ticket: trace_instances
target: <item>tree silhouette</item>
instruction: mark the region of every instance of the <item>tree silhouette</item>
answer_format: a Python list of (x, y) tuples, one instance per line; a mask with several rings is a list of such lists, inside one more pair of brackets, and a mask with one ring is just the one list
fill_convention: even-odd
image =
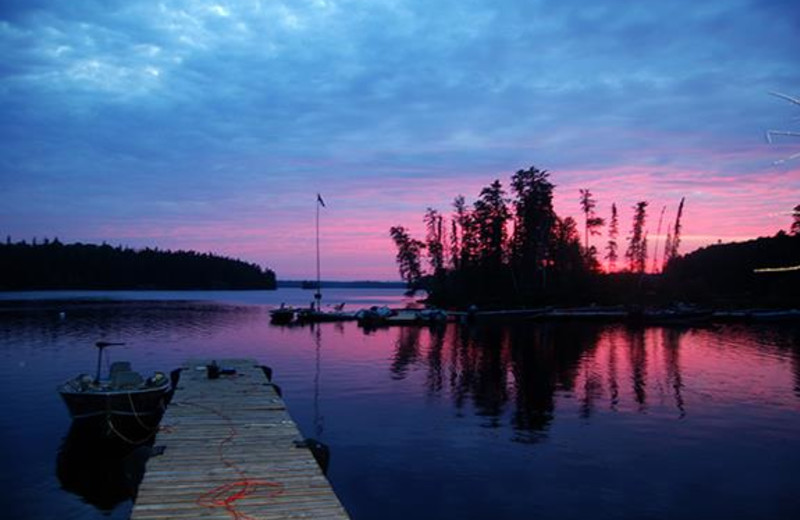
[(483, 270), (496, 270), (500, 268), (503, 262), (507, 238), (506, 225), (510, 217), (504, 196), (502, 185), (498, 179), (489, 186), (482, 189), (479, 199), (474, 204), (473, 217), (475, 224), (479, 246), (478, 253), (478, 262)]
[(625, 257), (628, 261), (629, 271), (637, 273), (643, 273), (646, 267), (647, 253), (647, 238), (644, 229), (646, 218), (646, 209), (649, 203), (645, 201), (640, 201), (633, 207), (634, 214), (631, 232), (628, 239), (628, 246)]
[(0, 248), (0, 288), (12, 290), (57, 289), (274, 289), (276, 285), (275, 272), (238, 260), (190, 251), (162, 251), (150, 248), (139, 250), (108, 245), (80, 244), (62, 244), (57, 238), (29, 244), (25, 242), (13, 243), (8, 239)]
[(420, 260), (421, 251), (425, 246), (424, 242), (411, 238), (406, 230), (403, 226), (395, 226), (390, 229), (390, 234), (396, 245), (398, 250), (396, 258), (401, 278), (408, 284), (409, 288), (413, 288), (420, 280), (422, 276), (422, 270)]
[(474, 266), (476, 261), (479, 247), (476, 227), (474, 217), (472, 213), (467, 207), (465, 199), (461, 194), (454, 199), (453, 205), (455, 212), (454, 220), (457, 225), (459, 232), (460, 240), (458, 252), (458, 263), (461, 269), (468, 269)]
[(434, 208), (428, 208), (425, 214), (424, 220), (426, 228), (426, 246), (428, 254), (429, 263), (434, 274), (438, 276), (444, 269), (444, 249), (443, 220), (441, 215)]
[(799, 204), (793, 208), (793, 222), (790, 229), (790, 232), (795, 235), (800, 235), (800, 204)]
[(685, 200), (685, 196), (681, 200), (679, 205), (673, 230), (665, 252), (666, 256), (665, 261), (665, 265), (678, 256), (679, 246), (680, 246), (681, 222)]
[(513, 206), (515, 211), (514, 230), (511, 246), (511, 255), (514, 271), (525, 293), (534, 292), (537, 287), (546, 288), (546, 272), (550, 240), (556, 218), (552, 203), (554, 185), (549, 180), (549, 172), (532, 167), (526, 170), (519, 170), (512, 177), (512, 190), (515, 195)]
[(611, 212), (611, 217), (608, 230), (608, 241), (606, 247), (606, 253), (605, 258), (608, 262), (608, 272), (614, 272), (616, 268), (616, 263), (618, 259), (618, 246), (617, 242), (618, 232), (618, 215), (615, 203), (612, 203)]
[[(552, 207), (553, 184), (549, 181), (547, 172), (532, 167), (527, 170), (519, 170), (512, 177), (513, 199), (507, 199), (501, 181), (497, 179), (481, 190), (478, 198), (470, 207), (463, 196), (455, 197), (451, 222), (449, 261), (441, 268), (445, 254), (439, 252), (444, 246), (444, 221), (436, 210), (429, 208), (425, 215), (427, 242), (423, 243), (410, 237), (404, 227), (393, 227), (390, 231), (398, 250), (397, 259), (402, 278), (411, 284), (420, 283), (428, 290), (431, 301), (440, 304), (472, 302), (487, 305), (500, 305), (512, 299), (520, 306), (560, 298), (573, 298), (586, 283), (588, 270), (576, 224), (573, 218), (559, 219)], [(424, 274), (419, 264), (419, 253), (427, 244), (432, 273)], [(509, 238), (509, 230), (513, 222), (513, 235)]]
[(580, 195), (579, 200), (584, 217), (584, 232), (585, 236), (584, 249), (584, 253), (587, 259), (590, 264), (596, 264), (596, 249), (589, 246), (589, 235), (600, 235), (599, 228), (603, 226), (605, 222), (601, 217), (596, 216), (595, 212), (596, 202), (589, 189), (579, 189)]

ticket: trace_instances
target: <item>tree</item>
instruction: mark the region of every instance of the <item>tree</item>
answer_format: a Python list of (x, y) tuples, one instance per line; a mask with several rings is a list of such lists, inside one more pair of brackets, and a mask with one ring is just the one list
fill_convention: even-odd
[(449, 261), (450, 267), (454, 270), (458, 269), (460, 265), (460, 244), (458, 232), (458, 224), (456, 219), (451, 219), (450, 224), (451, 224), (450, 241), (450, 250)]
[(606, 253), (605, 258), (608, 262), (608, 271), (613, 272), (616, 268), (616, 263), (618, 259), (618, 246), (617, 242), (618, 230), (618, 217), (616, 205), (612, 203), (611, 216), (608, 232), (608, 242), (606, 246)]
[(151, 249), (135, 250), (119, 246), (84, 244), (63, 244), (55, 237), (35, 246), (24, 243), (0, 245), (0, 288), (25, 290), (32, 289), (132, 289), (144, 287), (166, 289), (213, 289), (217, 288), (244, 289), (275, 289), (275, 272), (239, 260), (207, 254), (200, 255), (191, 251), (155, 251)]
[(462, 247), (463, 239), (462, 239), (465, 216), (467, 211), (465, 199), (462, 195), (458, 195), (453, 202), (454, 213), (451, 219), (450, 250), (450, 264), (453, 270), (457, 270), (461, 267)]
[(571, 217), (567, 217), (563, 219), (556, 217), (555, 223), (552, 236), (551, 253), (553, 270), (568, 276), (585, 270), (586, 265), (584, 256), (581, 250), (580, 237), (575, 220)]
[(515, 196), (513, 206), (515, 211), (514, 230), (511, 246), (512, 263), (525, 290), (532, 290), (536, 286), (541, 274), (541, 286), (546, 285), (546, 264), (549, 252), (548, 248), (556, 217), (552, 202), (554, 185), (550, 182), (548, 172), (531, 166), (528, 170), (519, 170), (512, 177), (512, 190)]
[(646, 222), (646, 209), (649, 203), (645, 201), (640, 201), (633, 207), (634, 213), (632, 228), (628, 240), (628, 248), (626, 252), (630, 272), (642, 273), (645, 271), (647, 256), (647, 238), (644, 230), (644, 226)]
[(584, 222), (585, 226), (584, 233), (585, 237), (584, 254), (589, 262), (595, 259), (596, 250), (589, 247), (589, 235), (600, 235), (599, 228), (605, 224), (604, 219), (595, 215), (596, 200), (592, 198), (591, 190), (585, 189), (579, 189), (580, 197), (579, 201), (584, 215)]
[(685, 197), (681, 199), (679, 206), (673, 230), (668, 236), (667, 244), (665, 246), (665, 252), (664, 269), (670, 261), (678, 256), (680, 242), (681, 224), (681, 220), (685, 201)]
[(429, 262), (435, 276), (440, 276), (444, 269), (444, 249), (443, 220), (441, 215), (434, 208), (428, 208), (424, 217), (427, 232), (426, 237), (426, 245)]
[(413, 287), (422, 277), (422, 271), (420, 261), (420, 255), (425, 246), (424, 242), (411, 238), (406, 230), (403, 226), (395, 226), (390, 229), (390, 234), (396, 245), (398, 250), (396, 257), (400, 276), (406, 282), (409, 287)]
[(790, 229), (791, 234), (796, 235), (800, 235), (800, 204), (799, 204), (793, 208), (793, 222)]
[(495, 180), (490, 186), (483, 188), (479, 199), (474, 203), (473, 218), (478, 240), (478, 261), (481, 268), (498, 270), (502, 264), (507, 240), (507, 233), (506, 226), (510, 216), (506, 203), (504, 190), (499, 180)]
[(460, 238), (452, 249), (453, 263), (455, 269), (466, 269), (473, 265), (477, 256), (478, 242), (473, 215), (467, 207), (465, 199), (461, 194), (454, 199), (453, 205), (455, 212), (454, 221), (457, 225), (458, 231), (454, 231), (452, 235), (460, 237)]

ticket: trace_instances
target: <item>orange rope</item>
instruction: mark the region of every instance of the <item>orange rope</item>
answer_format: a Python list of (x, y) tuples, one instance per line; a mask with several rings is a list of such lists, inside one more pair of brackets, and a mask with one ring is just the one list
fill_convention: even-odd
[(254, 518), (243, 513), (236, 508), (237, 501), (255, 494), (259, 488), (273, 488), (266, 494), (266, 498), (271, 499), (283, 493), (283, 484), (262, 480), (250, 480), (243, 469), (238, 467), (235, 463), (224, 456), (224, 448), (225, 444), (232, 442), (238, 434), (231, 418), (225, 414), (214, 408), (184, 401), (181, 403), (197, 407), (213, 413), (221, 418), (228, 424), (229, 434), (219, 442), (217, 449), (220, 462), (237, 473), (241, 478), (235, 481), (220, 485), (198, 496), (195, 503), (206, 508), (213, 508), (224, 507), (235, 520), (248, 520)]
[(200, 495), (196, 501), (198, 505), (208, 508), (223, 507), (236, 519), (251, 519), (252, 517), (241, 512), (236, 509), (235, 502), (250, 495), (255, 494), (259, 487), (264, 487), (277, 488), (267, 494), (267, 498), (272, 498), (281, 494), (283, 490), (281, 484), (267, 481), (245, 479), (221, 485)]

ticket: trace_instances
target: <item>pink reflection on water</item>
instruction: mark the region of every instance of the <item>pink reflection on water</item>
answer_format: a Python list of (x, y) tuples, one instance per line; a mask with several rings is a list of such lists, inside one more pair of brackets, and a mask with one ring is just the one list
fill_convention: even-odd
[(568, 325), (547, 326), (501, 327), (478, 331), (452, 326), (440, 330), (410, 327), (378, 330), (366, 336), (350, 323), (337, 329), (322, 327), (322, 349), (327, 366), (351, 367), (351, 384), (367, 392), (370, 385), (385, 386), (388, 380), (405, 382), (401, 392), (408, 399), (434, 395), (449, 398), (457, 409), (471, 409), (480, 416), (500, 418), (510, 413), (513, 420), (533, 429), (546, 428), (556, 412), (585, 418), (606, 413), (643, 414), (679, 419), (689, 416), (700, 416), (743, 407), (791, 410), (799, 410), (797, 386), (800, 376), (797, 352), (780, 343), (773, 344), (760, 329), (730, 326), (714, 329), (631, 328), (616, 326), (570, 331)]
[(584, 406), (623, 412), (658, 412), (681, 417), (691, 413), (697, 414), (717, 406), (757, 406), (765, 404), (788, 409), (799, 409), (797, 398), (792, 391), (798, 376), (797, 357), (765, 341), (764, 337), (751, 330), (725, 326), (724, 332), (700, 329), (689, 330), (664, 328), (653, 328), (636, 331), (620, 327), (607, 330), (599, 339), (597, 347), (582, 359), (575, 389)]

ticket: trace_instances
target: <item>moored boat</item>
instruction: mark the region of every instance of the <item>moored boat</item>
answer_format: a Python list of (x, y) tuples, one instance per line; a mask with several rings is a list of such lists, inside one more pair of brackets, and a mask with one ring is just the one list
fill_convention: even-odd
[(271, 323), (278, 325), (285, 325), (290, 323), (294, 320), (295, 314), (295, 310), (291, 307), (286, 307), (283, 303), (279, 308), (270, 310), (270, 315)]
[(634, 323), (638, 323), (646, 325), (674, 325), (678, 326), (689, 325), (695, 325), (710, 321), (713, 315), (712, 311), (708, 309), (698, 308), (691, 306), (678, 304), (667, 308), (659, 309), (634, 309), (629, 312), (629, 320)]
[(296, 318), (297, 322), (301, 324), (325, 322), (331, 322), (352, 321), (357, 319), (355, 312), (347, 312), (340, 310), (325, 311), (310, 308), (308, 309), (301, 309), (297, 311)]
[(132, 370), (129, 362), (119, 361), (112, 363), (107, 378), (101, 379), (100, 371), (103, 349), (120, 343), (99, 342), (95, 344), (98, 349), (97, 373), (94, 378), (87, 374), (80, 374), (59, 386), (58, 390), (68, 409), (73, 421), (97, 421), (105, 434), (115, 434), (127, 441), (126, 425), (133, 424), (145, 429), (153, 429), (157, 426), (171, 396), (173, 385), (171, 379), (162, 372), (155, 372), (152, 376), (145, 378), (140, 374)]

